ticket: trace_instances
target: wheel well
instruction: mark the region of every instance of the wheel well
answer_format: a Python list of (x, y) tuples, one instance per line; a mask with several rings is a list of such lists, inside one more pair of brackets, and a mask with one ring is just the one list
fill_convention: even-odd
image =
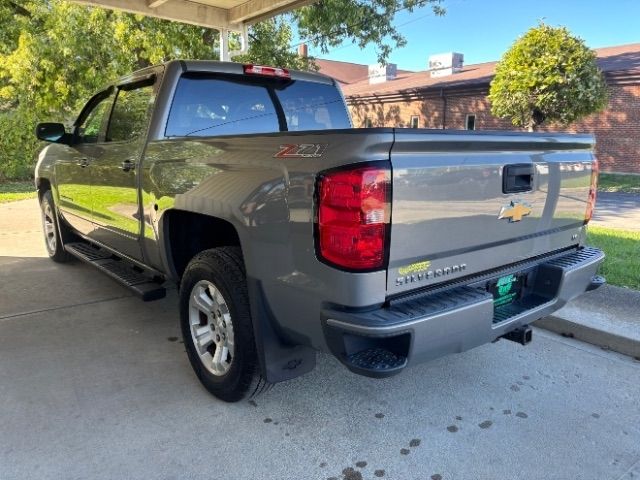
[(39, 201), (40, 200), (41, 202), (43, 194), (47, 191), (51, 190), (51, 185), (48, 179), (44, 178), (37, 178), (36, 183)]
[(180, 279), (190, 260), (196, 255), (202, 251), (213, 248), (225, 246), (241, 246), (236, 229), (230, 222), (218, 218), (196, 213), (177, 210), (173, 210), (165, 213), (163, 220), (164, 226), (164, 233), (168, 239), (167, 252), (167, 257), (175, 272)]

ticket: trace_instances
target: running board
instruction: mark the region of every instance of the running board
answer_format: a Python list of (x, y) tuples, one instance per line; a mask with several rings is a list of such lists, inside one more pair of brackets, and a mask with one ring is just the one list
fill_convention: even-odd
[(130, 263), (125, 260), (118, 258), (108, 251), (84, 242), (69, 243), (64, 245), (65, 250), (78, 259), (97, 268), (129, 289), (144, 301), (150, 301), (160, 299), (166, 297), (166, 289), (157, 282), (143, 273), (139, 267), (135, 267)]

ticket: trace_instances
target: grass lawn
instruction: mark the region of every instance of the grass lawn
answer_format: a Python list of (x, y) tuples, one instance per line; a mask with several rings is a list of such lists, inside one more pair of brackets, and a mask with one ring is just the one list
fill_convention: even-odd
[(600, 227), (590, 226), (588, 230), (588, 244), (602, 249), (606, 255), (605, 262), (601, 268), (601, 272), (610, 284), (640, 290), (640, 232)]
[(619, 175), (615, 174), (601, 173), (598, 180), (598, 190), (606, 192), (619, 192), (640, 194), (640, 175)]
[(22, 182), (0, 183), (0, 203), (4, 203), (36, 197), (36, 193), (34, 183), (31, 181)]

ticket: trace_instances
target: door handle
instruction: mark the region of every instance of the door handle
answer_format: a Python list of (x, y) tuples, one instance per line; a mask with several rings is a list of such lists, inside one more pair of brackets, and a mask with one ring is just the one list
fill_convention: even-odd
[(505, 165), (503, 169), (503, 193), (519, 193), (533, 190), (534, 164), (512, 164), (510, 165)]
[(135, 169), (135, 164), (130, 160), (126, 160), (122, 162), (121, 169), (125, 172), (127, 172)]
[(77, 165), (83, 168), (87, 167), (89, 164), (88, 159), (86, 158), (81, 158), (77, 163)]

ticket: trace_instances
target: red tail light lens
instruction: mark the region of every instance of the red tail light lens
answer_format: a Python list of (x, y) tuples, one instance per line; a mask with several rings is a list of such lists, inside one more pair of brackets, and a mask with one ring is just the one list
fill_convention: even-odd
[(585, 214), (585, 223), (588, 223), (592, 218), (595, 207), (596, 200), (597, 194), (597, 183), (599, 171), (599, 165), (598, 160), (594, 158), (592, 165), (591, 180), (590, 188), (587, 202), (587, 206)]
[(391, 183), (389, 169), (370, 167), (361, 167), (350, 170), (331, 172), (321, 175), (318, 185), (317, 251), (321, 259), (336, 266), (353, 271), (369, 271), (384, 268), (386, 259), (386, 248), (389, 232)]

